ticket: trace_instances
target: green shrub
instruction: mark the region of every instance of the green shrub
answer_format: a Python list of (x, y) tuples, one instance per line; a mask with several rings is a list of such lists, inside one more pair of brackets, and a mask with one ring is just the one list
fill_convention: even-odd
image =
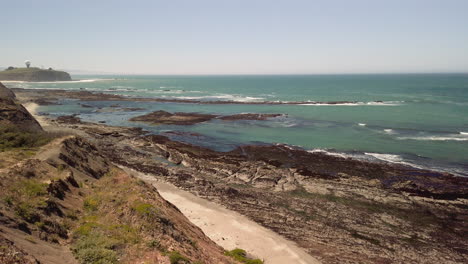
[(92, 233), (92, 231), (98, 227), (100, 225), (95, 222), (86, 222), (82, 224), (75, 230), (75, 235), (78, 236), (86, 236)]
[(43, 229), (45, 227), (45, 223), (40, 221), (36, 222), (33, 224), (36, 225), (38, 228)]
[(150, 241), (147, 244), (149, 248), (159, 248), (160, 246), (160, 242), (154, 239)]
[(16, 205), (14, 210), (15, 210), (16, 215), (20, 217), (26, 221), (32, 223), (39, 221), (40, 217), (39, 217), (35, 207), (30, 203), (25, 202), (21, 202)]
[(48, 194), (47, 193), (47, 184), (43, 183), (40, 183), (34, 180), (22, 180), (20, 184), (21, 188), (19, 190), (21, 193), (29, 197), (36, 197), (40, 196)]
[(263, 264), (263, 261), (259, 259), (251, 259), (247, 257), (247, 253), (245, 250), (238, 248), (237, 248), (230, 251), (226, 251), (225, 254), (225, 255), (229, 256), (238, 261), (247, 264)]
[(63, 164), (59, 164), (57, 167), (58, 172), (63, 172), (66, 168), (67, 167)]
[(100, 203), (99, 200), (94, 197), (89, 197), (85, 199), (83, 203), (84, 208), (89, 211), (95, 211), (97, 210)]
[(3, 197), (5, 198), (3, 199), (5, 203), (9, 206), (12, 206), (13, 204), (13, 197), (9, 196), (5, 196), (7, 197)]
[(171, 264), (181, 264), (190, 263), (189, 260), (178, 252), (176, 251), (171, 251), (169, 254), (169, 259)]
[(134, 210), (139, 214), (146, 217), (150, 217), (155, 216), (157, 212), (155, 207), (153, 205), (145, 203), (137, 202), (133, 207)]
[(113, 240), (108, 238), (100, 233), (95, 232), (79, 238), (72, 247), (72, 250), (76, 258), (82, 263), (105, 264), (109, 264), (118, 263), (118, 258), (117, 253), (113, 250), (118, 246), (117, 242)]
[(10, 149), (19, 148), (28, 148), (41, 146), (50, 142), (53, 137), (45, 132), (38, 132), (32, 133), (23, 131), (15, 126), (7, 126), (9, 125), (4, 126), (0, 127), (0, 151), (5, 151)]

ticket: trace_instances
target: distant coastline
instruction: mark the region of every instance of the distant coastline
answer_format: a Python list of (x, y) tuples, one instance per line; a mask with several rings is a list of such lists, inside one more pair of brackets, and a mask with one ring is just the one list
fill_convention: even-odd
[(0, 81), (13, 81), (36, 82), (43, 82), (66, 81), (72, 81), (71, 77), (69, 73), (62, 71), (53, 70), (52, 68), (47, 69), (33, 68), (16, 68), (10, 67), (0, 72)]

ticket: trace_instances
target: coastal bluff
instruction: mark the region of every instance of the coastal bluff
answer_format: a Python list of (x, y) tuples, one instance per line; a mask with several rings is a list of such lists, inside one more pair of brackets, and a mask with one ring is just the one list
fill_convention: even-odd
[(42, 128), (38, 122), (34, 118), (22, 105), (17, 102), (15, 94), (11, 90), (6, 87), (0, 82), (0, 127), (15, 126), (19, 128), (24, 131), (34, 132), (38, 132), (42, 131)]
[[(137, 178), (131, 173), (116, 167), (96, 145), (79, 136), (42, 130), (36, 120), (21, 104), (14, 93), (0, 83), (0, 189), (0, 264), (48, 264), (123, 263), (166, 263), (191, 264), (200, 263), (241, 264), (234, 257), (226, 254), (225, 250), (204, 234), (202, 230), (190, 222), (175, 206), (164, 199), (155, 187)], [(258, 260), (250, 263), (264, 263)]]
[(15, 68), (11, 69), (7, 69), (3, 71), (0, 71), (0, 81), (14, 81), (37, 82), (43, 82), (64, 81), (72, 81), (71, 77), (69, 73), (63, 71), (59, 71), (51, 69), (29, 68)]

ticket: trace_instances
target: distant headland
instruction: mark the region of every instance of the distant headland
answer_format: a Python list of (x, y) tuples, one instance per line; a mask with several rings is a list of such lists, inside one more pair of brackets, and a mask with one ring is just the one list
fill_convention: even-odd
[(44, 69), (39, 68), (35, 67), (29, 67), (31, 62), (27, 61), (26, 64), (27, 68), (16, 68), (11, 66), (0, 72), (0, 81), (15, 81), (38, 82), (42, 82), (65, 81), (71, 81), (71, 77), (69, 73), (62, 71), (53, 70), (52, 68)]

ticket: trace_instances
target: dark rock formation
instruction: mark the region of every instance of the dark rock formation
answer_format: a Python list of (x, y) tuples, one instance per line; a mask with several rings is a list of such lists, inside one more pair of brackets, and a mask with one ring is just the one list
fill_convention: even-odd
[(56, 118), (57, 122), (61, 123), (72, 124), (77, 124), (81, 123), (81, 119), (75, 115), (68, 115), (64, 116), (60, 116)]
[(220, 119), (226, 121), (249, 120), (267, 120), (268, 118), (272, 118), (282, 116), (281, 114), (265, 114), (249, 113), (230, 115), (225, 116), (219, 115), (181, 112), (171, 113), (161, 110), (154, 112), (148, 114), (131, 118), (130, 121), (138, 121), (147, 122), (152, 124), (177, 125), (192, 125), (198, 123), (205, 122), (214, 119)]
[(195, 113), (185, 113), (179, 112), (175, 113), (171, 113), (164, 111), (157, 111), (148, 114), (131, 118), (130, 121), (140, 121), (158, 125), (164, 124), (165, 125), (192, 125), (194, 124), (208, 121), (216, 117), (216, 115), (205, 114)]

